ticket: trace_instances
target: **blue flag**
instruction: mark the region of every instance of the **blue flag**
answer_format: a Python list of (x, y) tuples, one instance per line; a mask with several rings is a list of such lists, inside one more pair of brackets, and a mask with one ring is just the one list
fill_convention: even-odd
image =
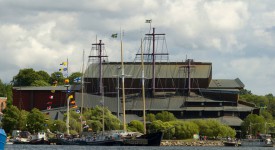
[(81, 77), (78, 77), (74, 79), (74, 82), (77, 83), (81, 82)]

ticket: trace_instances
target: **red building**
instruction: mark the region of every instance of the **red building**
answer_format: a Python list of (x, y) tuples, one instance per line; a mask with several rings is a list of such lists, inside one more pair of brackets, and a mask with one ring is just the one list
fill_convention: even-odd
[[(50, 86), (47, 86), (43, 87), (14, 87), (13, 90), (13, 105), (17, 106), (20, 110), (21, 109), (29, 111), (34, 108), (36, 108), (40, 110), (46, 110), (50, 108), (57, 108), (66, 106), (67, 102), (66, 96), (67, 87), (63, 86), (56, 86), (58, 87)], [(68, 89), (70, 95), (74, 95), (75, 91), (79, 91), (79, 86), (69, 86)]]

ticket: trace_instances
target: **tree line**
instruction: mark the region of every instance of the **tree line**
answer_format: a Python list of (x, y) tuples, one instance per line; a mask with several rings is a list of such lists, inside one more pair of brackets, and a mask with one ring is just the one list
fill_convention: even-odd
[[(202, 120), (184, 121), (176, 119), (172, 113), (165, 111), (161, 112), (156, 114), (157, 115), (151, 114), (147, 115), (149, 123), (147, 126), (147, 131), (149, 132), (164, 131), (164, 139), (188, 139), (193, 138), (193, 134), (199, 134), (204, 136), (213, 137), (234, 137), (236, 134), (235, 130), (228, 126), (223, 124), (216, 120)], [(24, 110), (20, 110), (15, 106), (10, 106), (4, 110), (4, 115), (2, 121), (2, 126), (8, 134), (11, 134), (12, 130), (17, 130), (28, 131), (32, 133), (36, 133), (40, 131), (44, 131), (48, 130), (54, 133), (66, 133), (66, 125), (65, 121), (67, 116), (66, 113), (63, 120), (53, 120), (46, 114), (42, 112), (35, 108), (29, 112)], [(98, 132), (102, 131), (103, 127), (107, 130), (123, 130), (123, 125), (118, 118), (114, 115), (105, 107), (96, 106), (95, 108), (84, 108), (82, 118), (81, 120), (81, 115), (78, 111), (72, 110), (70, 112), (70, 134), (75, 135), (79, 134), (81, 131), (81, 125), (84, 132)], [(127, 131), (139, 132), (143, 133), (144, 127), (142, 122), (137, 120), (132, 120), (127, 126)], [(104, 125), (102, 123), (103, 115), (103, 109), (104, 111)]]
[[(15, 86), (48, 86), (52, 85), (54, 81), (58, 81), (58, 85), (63, 85), (65, 78), (61, 72), (55, 72), (51, 74), (41, 70), (40, 71), (36, 71), (31, 68), (24, 69), (21, 69), (17, 75), (15, 75), (10, 83), (3, 83), (0, 79), (0, 97), (8, 97), (8, 108), (4, 112), (9, 114), (13, 117), (3, 117), (2, 123), (6, 118), (10, 124), (3, 124), (3, 128), (5, 126), (12, 129), (27, 129), (33, 130), (31, 124), (29, 127), (29, 123), (23, 122), (24, 118), (28, 118), (28, 115), (39, 112), (39, 110), (32, 110), (30, 113), (23, 110), (19, 110), (14, 106), (12, 106), (12, 88)], [(275, 114), (275, 98), (271, 93), (263, 96), (256, 95), (248, 90), (244, 89), (240, 91), (240, 96), (239, 100), (255, 104), (256, 107), (260, 108), (260, 115), (249, 115), (244, 121), (242, 125), (242, 133), (250, 134), (254, 134), (259, 131), (263, 133), (266, 132), (275, 132), (275, 124), (274, 120)], [(200, 132), (202, 134), (206, 134), (209, 136), (218, 136), (216, 131), (212, 133), (204, 130), (205, 125), (197, 121), (179, 121), (170, 114), (155, 114), (157, 115), (149, 114), (146, 116), (151, 123), (148, 127), (148, 131), (161, 130), (165, 131), (165, 138), (169, 138), (173, 137), (182, 138), (183, 134), (177, 130), (191, 130), (188, 126), (192, 126), (192, 133)], [(87, 121), (87, 125), (95, 131), (101, 130), (103, 125), (100, 122), (100, 113), (102, 108), (98, 107), (93, 110), (85, 110), (83, 115)], [(71, 112), (72, 114), (70, 119), (71, 125), (70, 123), (72, 133), (77, 133), (81, 130), (81, 125), (78, 119), (79, 115), (75, 112)], [(65, 125), (63, 120), (61, 121), (51, 120), (51, 123), (42, 122), (55, 131), (57, 127), (59, 132), (65, 130)], [(128, 124), (128, 129), (132, 131), (141, 131), (142, 133), (143, 125), (138, 121), (134, 121)], [(119, 129), (122, 127), (114, 126), (121, 123), (111, 117), (107, 121), (109, 126), (105, 126), (106, 129)], [(68, 77), (70, 80), (70, 84), (74, 84), (72, 80), (83, 75), (79, 72), (74, 72)], [(207, 122), (204, 124), (216, 124), (214, 121)], [(221, 130), (224, 126), (214, 129)], [(183, 135), (191, 135), (186, 132)], [(46, 115), (46, 120), (50, 120)], [(234, 133), (230, 133), (230, 135), (234, 135)], [(164, 116), (167, 117), (160, 118)]]

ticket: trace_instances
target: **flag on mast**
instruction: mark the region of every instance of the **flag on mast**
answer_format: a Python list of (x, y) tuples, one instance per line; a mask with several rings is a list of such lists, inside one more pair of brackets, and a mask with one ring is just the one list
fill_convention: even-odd
[(147, 19), (145, 23), (151, 23), (152, 21), (152, 19), (148, 19), (148, 21)]
[(117, 35), (117, 33), (113, 34), (110, 36), (113, 38), (117, 38), (118, 33)]
[(67, 62), (63, 62), (59, 65), (67, 66)]

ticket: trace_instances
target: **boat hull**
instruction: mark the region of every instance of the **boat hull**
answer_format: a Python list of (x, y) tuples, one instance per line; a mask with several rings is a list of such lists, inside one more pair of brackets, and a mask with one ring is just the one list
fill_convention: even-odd
[(96, 146), (160, 146), (162, 138), (163, 138), (163, 133), (161, 132), (156, 132), (158, 133), (154, 133), (146, 134), (140, 137), (137, 137), (133, 139), (122, 139), (114, 140), (116, 139), (97, 140), (91, 140), (73, 139), (49, 139), (49, 143), (51, 144), (62, 145), (77, 145)]
[(143, 135), (140, 137), (138, 137), (134, 139), (126, 139), (122, 140), (122, 141), (121, 145), (124, 146), (160, 146), (163, 136), (163, 132), (155, 132), (157, 133), (152, 133)]
[(0, 149), (4, 149), (6, 143), (7, 137), (5, 132), (4, 129), (0, 129)]
[(260, 139), (250, 139), (248, 140), (242, 140), (241, 142), (241, 146), (248, 147), (272, 147), (274, 146), (273, 143), (268, 143), (264, 140)]

